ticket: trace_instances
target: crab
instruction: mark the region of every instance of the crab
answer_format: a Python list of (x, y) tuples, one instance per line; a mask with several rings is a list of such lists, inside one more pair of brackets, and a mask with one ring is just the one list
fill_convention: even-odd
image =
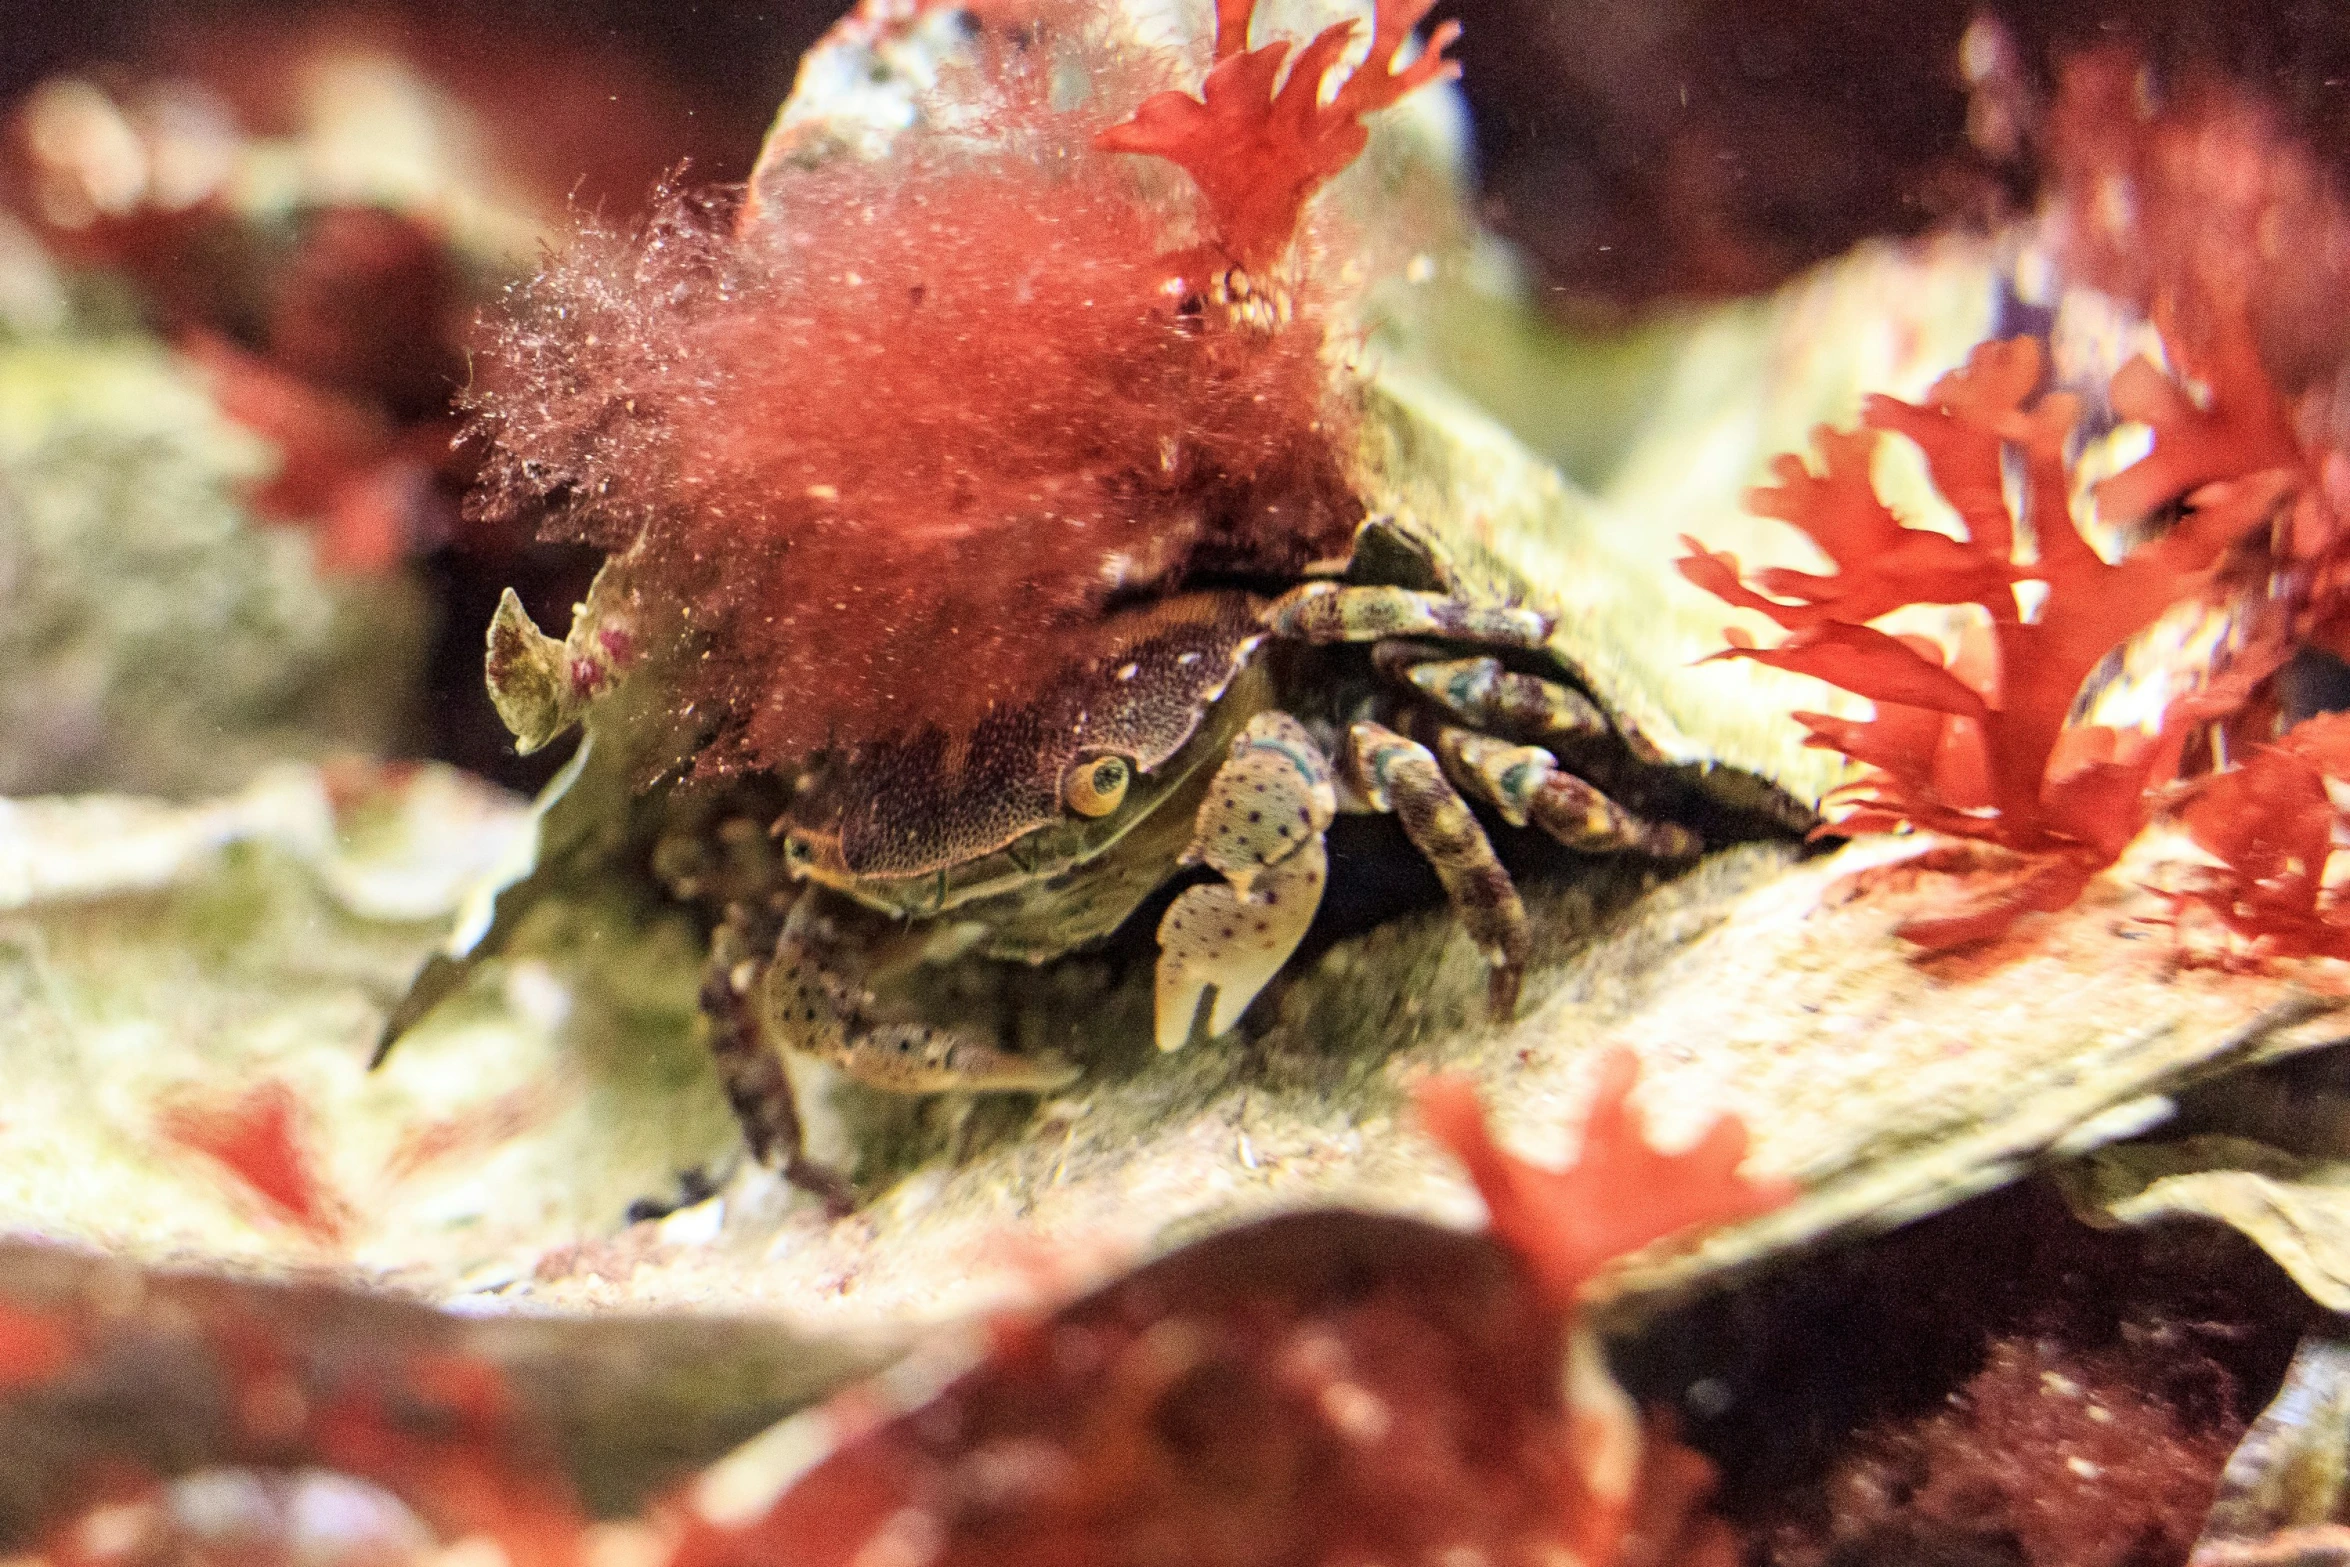
[[(1298, 141), (1269, 221), (1254, 197), (1220, 213), (1214, 243), (1128, 262), (1115, 177), (1006, 197), (1041, 164), (1014, 160), (958, 185), (954, 150), (913, 160), (920, 201), (877, 184), (840, 198), (814, 174), (840, 135), (793, 142), (787, 113), (727, 237), (698, 248), (690, 213), (650, 232), (640, 259), (555, 297), (518, 357), (552, 369), (535, 399), (504, 403), (505, 485), (614, 552), (560, 641), (508, 596), (490, 630), (489, 692), (525, 752), (586, 718), (589, 743), (542, 825), (542, 848), (600, 809), (618, 809), (665, 892), (700, 909), (712, 933), (701, 997), (721, 1078), (755, 1156), (839, 1205), (847, 1186), (806, 1154), (784, 1058), (811, 1057), (883, 1090), (1053, 1092), (1081, 1068), (909, 994), (923, 966), (965, 960), (1047, 964), (1155, 916), (1155, 1039), (1161, 1051), (1231, 1032), (1308, 936), (1331, 871), (1324, 835), (1341, 811), (1392, 815), (1488, 964), (1492, 1013), (1514, 1012), (1532, 946), (1528, 915), (1487, 823), (1591, 852), (1690, 861), (1706, 839), (1684, 816), (1709, 797), (1598, 698), (1562, 628), (1454, 495), (1391, 493), (1354, 437), (1369, 398), (1309, 320), (1332, 296), (1300, 290), (1282, 257), (1303, 195), (1362, 148), (1361, 115), (1445, 73), (1443, 30), (1416, 64), (1395, 64), (1425, 3), (1381, 0), (1371, 54), (1337, 99), (1310, 100), (1348, 31), (1326, 28), (1264, 103), (1285, 44), (1244, 50), (1249, 5), (1222, 4), (1204, 100), (1159, 93), (1122, 124), (1062, 145), (1054, 169), (1142, 151), (1180, 162), (1209, 195), (1236, 189), (1216, 116), (1241, 112)], [(984, 435), (954, 459), (810, 420), (809, 359), (845, 342), (951, 439), (974, 427), (956, 400), (988, 398)], [(973, 358), (978, 393), (927, 377), (926, 358), (1033, 334), (1039, 319), (1091, 332), (1087, 374), (1037, 402), (1036, 379), (1068, 375), (1067, 361), (1033, 356), (1027, 382)], [(969, 288), (968, 249), (907, 269), (944, 211), (999, 202), (989, 261), (1023, 279), (1018, 294)], [(501, 901), (395, 1014), (387, 1040), (510, 931), (524, 896)], [(800, 331), (774, 379), (678, 383), (675, 368), (778, 339)], [(783, 215), (831, 201), (842, 244), (915, 222), (903, 244), (833, 255)], [(609, 433), (670, 406), (697, 410), (643, 463)], [(876, 360), (866, 299), (890, 299), (889, 329), (930, 347)], [(1024, 470), (993, 466), (992, 449), (1083, 427)], [(1042, 46), (1016, 32), (998, 88), (1052, 81), (1016, 63)], [(872, 474), (939, 473), (888, 512)], [(854, 381), (832, 395), (897, 420), (891, 395)], [(1023, 111), (1049, 136), (1066, 122), (1046, 92)], [(636, 316), (607, 302), (637, 295), (679, 302)], [(630, 333), (657, 344), (641, 359), (605, 358)], [(863, 682), (861, 703), (830, 702), (827, 681)], [(1034, 289), (1061, 289), (1049, 318), (1027, 304)]]
[[(1488, 1006), (1496, 1018), (1515, 1010), (1531, 944), (1528, 914), (1487, 821), (1584, 851), (1683, 863), (1706, 847), (1700, 829), (1647, 807), (1704, 804), (1588, 692), (1551, 616), (1456, 571), (1447, 543), (1412, 518), (1375, 514), (1360, 526), (1351, 555), (1277, 594), (1214, 588), (1131, 607), (1099, 621), (1044, 690), (951, 743), (941, 732), (812, 758), (797, 775), (736, 779), (716, 790), (679, 785), (635, 802), (648, 863), (668, 894), (700, 906), (713, 927), (701, 998), (720, 1075), (754, 1156), (837, 1205), (849, 1199), (840, 1176), (808, 1157), (782, 1053), (814, 1057), (859, 1082), (897, 1093), (1056, 1091), (1082, 1069), (1052, 1052), (1019, 1049), (965, 1020), (924, 1017), (886, 997), (891, 979), (922, 963), (971, 958), (1041, 964), (1106, 940), (1172, 882), (1184, 882), (1156, 919), (1155, 1037), (1163, 1052), (1230, 1032), (1305, 940), (1330, 875), (1324, 835), (1340, 812), (1392, 813), (1490, 967)], [(631, 704), (599, 702), (632, 635), (611, 579), (620, 559), (561, 640), (543, 634), (509, 594), (490, 633), (489, 686), (521, 749), (537, 749), (587, 713), (592, 747), (614, 747)], [(1645, 808), (1622, 804), (1583, 773), (1623, 781)], [(585, 753), (556, 792), (578, 794)], [(393, 1031), (421, 1011), (413, 997)]]

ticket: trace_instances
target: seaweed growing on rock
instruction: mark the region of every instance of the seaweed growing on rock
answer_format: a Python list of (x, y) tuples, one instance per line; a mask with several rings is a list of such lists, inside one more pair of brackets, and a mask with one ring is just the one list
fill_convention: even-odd
[(2350, 715), (2330, 714), (2305, 720), (2272, 744), (2258, 747), (2241, 765), (2199, 781), (2176, 813), (2196, 843), (2219, 862), (2170, 895), (2177, 908), (2207, 911), (2247, 947), (2237, 958), (2320, 956), (2350, 958), (2350, 916), (2339, 887), (2327, 885), (2326, 872), (2342, 812), (2328, 791), (2327, 779), (2350, 777)]
[[(1840, 751), (1873, 770), (1843, 792), (1852, 806), (1833, 826), (1843, 832), (1917, 828), (2007, 851), (2007, 875), (1943, 913), (1908, 921), (1901, 934), (1932, 950), (1997, 936), (2026, 911), (2063, 909), (2137, 834), (2153, 813), (2149, 790), (2174, 777), (2188, 732), (2234, 707), (2285, 655), (2281, 637), (2244, 649), (2221, 679), (2172, 701), (2157, 724), (2126, 729), (2077, 717), (2084, 684), (2119, 649), (2180, 603), (2211, 593), (2225, 555), (2264, 532), (2276, 505), (2275, 465), (2294, 453), (2220, 437), (2267, 412), (2265, 378), (2213, 377), (2209, 407), (2199, 407), (2143, 360), (2125, 367), (2112, 386), (2116, 409), (2153, 426), (2153, 453), (2096, 488), (2100, 507), (2135, 517), (2174, 502), (2182, 515), (2164, 533), (2113, 563), (2101, 557), (2074, 523), (2066, 448), (2078, 411), (2070, 394), (2041, 392), (2043, 355), (2033, 339), (1986, 343), (1916, 405), (1881, 395), (1868, 399), (1861, 432), (1820, 432), (1821, 473), (1791, 455), (1778, 459), (1775, 485), (1753, 492), (1752, 508), (1803, 529), (1838, 567), (1828, 576), (1775, 568), (1744, 578), (1735, 557), (1690, 543), (1682, 574), (1730, 603), (1769, 616), (1791, 635), (1766, 649), (1736, 633), (1722, 657), (1743, 657), (1826, 680), (1877, 704), (1871, 720), (1799, 711), (1811, 744)], [(1876, 494), (1868, 469), (1881, 431), (1911, 438), (1966, 531), (1963, 539), (1898, 519)], [(1951, 657), (1928, 638), (1893, 635), (1868, 623), (1911, 604), (1974, 606)], [(2010, 507), (2004, 465), (2011, 450), (2019, 460), (2021, 507)], [(2035, 583), (2031, 614), (2016, 589)]]
[[(694, 652), (675, 702), (706, 730), (703, 769), (790, 767), (817, 750), (936, 728), (953, 736), (1042, 686), (1068, 659), (1069, 633), (1114, 601), (1156, 595), (1205, 578), (1274, 579), (1344, 551), (1360, 512), (1341, 467), (1351, 415), (1333, 391), (1316, 295), (1303, 284), (1272, 311), (1222, 304), (1163, 242), (1165, 223), (1131, 164), (1094, 146), (1102, 103), (1136, 73), (1068, 20), (1016, 41), (983, 37), (971, 70), (978, 125), (904, 131), (885, 164), (834, 156), (764, 186), (754, 222), (725, 197), (674, 197), (640, 234), (593, 232), (519, 296), (490, 356), (499, 366), (477, 397), (490, 448), (480, 511), (540, 517), (542, 535), (626, 552), (630, 585)], [(1055, 54), (1084, 66), (1095, 90), (1080, 112), (1054, 106)]]

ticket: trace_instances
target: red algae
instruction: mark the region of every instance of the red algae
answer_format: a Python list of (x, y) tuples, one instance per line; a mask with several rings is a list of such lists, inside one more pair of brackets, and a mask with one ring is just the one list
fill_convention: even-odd
[(1796, 1190), (1786, 1182), (1741, 1176), (1747, 1131), (1734, 1117), (1716, 1121), (1693, 1147), (1676, 1154), (1659, 1153), (1648, 1141), (1643, 1120), (1629, 1100), (1638, 1075), (1637, 1057), (1618, 1051), (1604, 1060), (1578, 1158), (1564, 1170), (1547, 1170), (1511, 1155), (1494, 1143), (1473, 1089), (1464, 1078), (1440, 1077), (1423, 1084), (1417, 1099), (1430, 1133), (1464, 1166), (1486, 1204), (1493, 1230), (1526, 1260), (1555, 1302), (1570, 1307), (1582, 1285), (1611, 1261), (1692, 1226), (1721, 1224), (1767, 1212), (1791, 1199)]
[[(1778, 648), (1732, 651), (1826, 678), (1877, 703), (1870, 721), (1801, 713), (1812, 744), (1840, 750), (1874, 770), (1852, 791), (1839, 830), (1923, 829), (2006, 851), (2009, 865), (1903, 933), (1932, 951), (1999, 936), (2024, 912), (2064, 908), (2165, 803), (2161, 787), (2204, 764), (2195, 742), (2209, 732), (2213, 766), (2251, 754), (2256, 773), (2199, 787), (2187, 826), (2227, 865), (2178, 900), (2215, 911), (2257, 952), (2333, 949), (2313, 880), (2281, 872), (2284, 837), (2314, 843), (2301, 813), (2271, 826), (2240, 816), (2310, 794), (2306, 754), (2265, 752), (2285, 705), (2270, 677), (2299, 646), (2350, 652), (2350, 473), (2340, 367), (2350, 348), (2350, 314), (2341, 307), (2350, 215), (2337, 178), (2256, 89), (2206, 68), (2155, 74), (2127, 47), (2100, 45), (2065, 58), (2045, 125), (2046, 239), (2067, 286), (2101, 289), (2159, 327), (2167, 365), (2136, 359), (2115, 375), (2105, 400), (2112, 415), (2148, 427), (2153, 449), (2092, 491), (2102, 523), (2139, 542), (2125, 558), (2107, 563), (2080, 540), (2066, 510), (2068, 402), (2038, 395), (2036, 350), (1987, 344), (1963, 375), (1978, 383), (1961, 404), (1948, 377), (1921, 407), (1872, 398), (1863, 422), (1915, 439), (1967, 532), (1956, 541), (1898, 521), (1875, 500), (1867, 475), (1869, 436), (1822, 434), (1823, 475), (1788, 457), (1755, 508), (1801, 527), (1838, 562), (1834, 576), (1768, 571), (1742, 582), (1735, 560), (1697, 550), (1681, 566), (1693, 581), (1790, 629)], [(2075, 711), (2101, 665), (2172, 607), (2194, 601), (2230, 620), (2230, 646), (2193, 694), (2130, 731), (2101, 728)], [(1909, 603), (1980, 605), (1954, 654), (1865, 624)], [(2002, 463), (2015, 458), (2028, 514), (2004, 515)], [(2021, 582), (2047, 589), (2028, 614), (2011, 593)]]
[(1826, 1483), (1832, 1518), (1827, 1539), (1800, 1545), (1790, 1537), (1768, 1556), (1774, 1567), (1906, 1558), (1902, 1550), (1937, 1560), (2011, 1562), (2023, 1567), (2146, 1567), (2185, 1560), (2211, 1504), (2219, 1473), (2243, 1424), (2231, 1411), (2235, 1384), (2223, 1368), (2171, 1334), (2139, 1332), (2112, 1346), (2086, 1349), (2024, 1334), (1991, 1343), (1982, 1367), (1936, 1412), (1871, 1429)]
[(1212, 212), (1215, 246), (1235, 264), (1252, 271), (1272, 266), (1290, 242), (1305, 203), (1319, 186), (1351, 164), (1369, 142), (1362, 116), (1393, 104), (1430, 81), (1457, 77), (1460, 68), (1443, 53), (1461, 31), (1451, 20), (1436, 28), (1418, 59), (1398, 70), (1395, 62), (1434, 0), (1376, 0), (1369, 52), (1324, 101), (1326, 80), (1357, 29), (1353, 22), (1334, 23), (1295, 51), (1286, 39), (1251, 50), (1246, 39), (1257, 0), (1217, 0), (1213, 65), (1196, 98), (1178, 91), (1155, 94), (1140, 105), (1132, 118), (1103, 132), (1095, 143), (1104, 149), (1163, 157), (1187, 170)]
[[(1031, 694), (1065, 663), (1070, 633), (1114, 601), (1161, 594), (1201, 580), (1280, 580), (1344, 550), (1361, 510), (1344, 477), (1352, 420), (1333, 383), (1313, 288), (1304, 281), (1249, 320), (1217, 298), (1196, 252), (1166, 249), (1170, 221), (1132, 164), (1092, 145), (1116, 104), (1053, 107), (1040, 46), (983, 39), (970, 97), (987, 108), (984, 139), (919, 128), (902, 134), (884, 164), (838, 158), (763, 181), (757, 222), (740, 225), (727, 198), (677, 197), (637, 236), (595, 231), (517, 298), (476, 401), (488, 434), (486, 513), (540, 518), (542, 536), (627, 552), (626, 581), (690, 653), (677, 702), (708, 734), (703, 767), (788, 767), (815, 751), (938, 728), (954, 735)], [(1131, 63), (1101, 61), (1100, 81), (1128, 81)]]
[(76, 1334), (57, 1313), (30, 1310), (0, 1303), (0, 1391), (43, 1384), (69, 1369), (78, 1359)]
[(2245, 945), (2233, 960), (2307, 956), (2350, 958), (2350, 916), (2339, 889), (2327, 886), (2326, 872), (2342, 813), (2327, 788), (2327, 778), (2350, 777), (2350, 715), (2326, 714), (2299, 723), (2275, 743), (2255, 748), (2240, 766), (2198, 781), (2176, 815), (2198, 845), (2220, 862), (2171, 895), (2175, 907), (2206, 910)]
[(578, 1562), (585, 1519), (549, 1451), (545, 1433), (525, 1427), (502, 1371), (482, 1359), (455, 1353), (418, 1352), (405, 1356), (378, 1382), (355, 1377), (311, 1416), (305, 1435), (331, 1467), (383, 1484), (446, 1537), (483, 1536), (495, 1541), (513, 1567), (567, 1567)]
[(303, 1117), (290, 1087), (275, 1081), (258, 1085), (233, 1102), (224, 1104), (175, 1103), (164, 1108), (157, 1119), (159, 1133), (168, 1141), (213, 1160), (267, 1205), (271, 1212), (325, 1243), (339, 1239), (345, 1226), (342, 1208), (318, 1173), (312, 1156), (301, 1140)]
[[(1682, 574), (1728, 602), (1768, 616), (1791, 634), (1767, 649), (1734, 632), (1726, 653), (1818, 677), (1874, 702), (1869, 720), (1799, 711), (1810, 745), (1841, 751), (1873, 770), (1841, 792), (1850, 807), (1832, 829), (1847, 832), (1912, 827), (2009, 851), (2014, 872), (1901, 930), (1930, 951), (1996, 937), (2024, 913), (2067, 907), (2094, 873), (2113, 862), (2154, 813), (2153, 790), (2175, 777), (2187, 734), (2237, 708), (2290, 651), (2280, 634), (2251, 643), (2204, 689), (2175, 701), (2155, 730), (2123, 730), (2074, 719), (2084, 685), (2114, 651), (2184, 600), (2219, 598), (2219, 575), (2232, 550), (2261, 543), (2276, 494), (2277, 448), (2220, 433), (2263, 424), (2265, 382), (2219, 381), (2208, 409), (2185, 399), (2152, 366), (2136, 360), (2114, 380), (2115, 403), (2154, 427), (2154, 451), (2100, 487), (2101, 507), (2179, 505), (2176, 524), (2115, 563), (2100, 557), (2069, 512), (2072, 474), (2064, 451), (2078, 414), (2071, 395), (2041, 392), (2043, 357), (2034, 340), (1985, 343), (1918, 404), (1872, 396), (1861, 433), (1820, 432), (1821, 472), (1787, 455), (1749, 506), (1804, 530), (1838, 567), (1827, 576), (1774, 568), (1745, 579), (1736, 558), (1690, 543)], [(1875, 494), (1869, 470), (1879, 431), (1911, 438), (1965, 529), (1961, 538), (1899, 520)], [(1929, 639), (1892, 635), (1867, 623), (1907, 604), (1968, 605), (1979, 611), (1950, 655)], [(2011, 509), (2003, 471), (2010, 451), (2020, 460), (2022, 505)], [(2028, 616), (2015, 588), (2029, 582), (2044, 589)]]
[(2175, 72), (2159, 86), (2135, 51), (2118, 45), (2084, 50), (2063, 62), (2047, 125), (2051, 239), (2067, 277), (2131, 302), (2200, 358), (2221, 335), (2235, 331), (2288, 400), (2331, 381), (2350, 346), (2350, 315), (2341, 304), (2350, 281), (2350, 207), (2316, 150), (2289, 132), (2283, 115), (2251, 88), (2205, 68)]

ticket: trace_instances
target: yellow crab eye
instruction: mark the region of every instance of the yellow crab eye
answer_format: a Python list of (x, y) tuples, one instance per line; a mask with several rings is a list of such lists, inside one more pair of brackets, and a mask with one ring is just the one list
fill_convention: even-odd
[(1125, 758), (1110, 756), (1082, 759), (1071, 768), (1064, 778), (1064, 792), (1069, 807), (1081, 815), (1099, 818), (1114, 812), (1123, 801), (1131, 780), (1131, 770)]

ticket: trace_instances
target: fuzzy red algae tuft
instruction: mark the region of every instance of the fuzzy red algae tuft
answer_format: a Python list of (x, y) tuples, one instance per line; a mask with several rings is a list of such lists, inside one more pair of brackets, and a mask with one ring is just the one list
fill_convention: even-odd
[(1983, 1560), (2033, 1567), (2132, 1567), (2185, 1560), (2209, 1510), (2218, 1476), (2242, 1422), (2229, 1414), (2234, 1384), (2225, 1370), (2175, 1335), (2139, 1333), (2112, 1347), (2085, 1349), (2023, 1334), (1994, 1341), (1980, 1370), (1931, 1414), (1887, 1422), (1863, 1434), (1824, 1488), (1831, 1519), (1824, 1542), (1784, 1538), (1767, 1558), (1777, 1567), (1804, 1567), (1863, 1560)]
[[(635, 237), (593, 231), (516, 300), (476, 395), (489, 457), (478, 506), (491, 516), (537, 518), (544, 536), (620, 551), (641, 626), (681, 655), (676, 706), (696, 735), (703, 769), (792, 767), (817, 750), (902, 738), (932, 727), (954, 737), (1043, 686), (1068, 660), (1072, 632), (1112, 604), (1208, 581), (1290, 581), (1308, 562), (1343, 555), (1361, 511), (1346, 477), (1354, 413), (1333, 378), (1311, 277), (1239, 300), (1198, 249), (1167, 248), (1177, 225), (1139, 166), (1095, 145), (1103, 121), (1140, 97), (1137, 67), (1060, 14), (982, 39), (959, 92), (979, 107), (980, 137), (917, 127), (901, 134), (883, 165), (841, 156), (764, 178), (756, 212), (740, 217), (725, 197), (676, 197)], [(1318, 133), (1312, 176), (1285, 208), (1291, 228), (1306, 189), (1360, 151), (1359, 115), (1437, 73), (1366, 76), (1338, 132)], [(1054, 105), (1053, 62), (1075, 59), (1097, 90), (1077, 109)], [(1408, 15), (1383, 7), (1378, 36), (1392, 57)], [(1339, 39), (1309, 49), (1317, 81)]]
[(275, 1081), (258, 1085), (231, 1104), (176, 1103), (162, 1108), (157, 1121), (159, 1133), (169, 1142), (212, 1159), (267, 1204), (270, 1211), (324, 1243), (339, 1240), (346, 1224), (342, 1207), (320, 1177), (311, 1154), (302, 1144), (303, 1115), (290, 1087)]

